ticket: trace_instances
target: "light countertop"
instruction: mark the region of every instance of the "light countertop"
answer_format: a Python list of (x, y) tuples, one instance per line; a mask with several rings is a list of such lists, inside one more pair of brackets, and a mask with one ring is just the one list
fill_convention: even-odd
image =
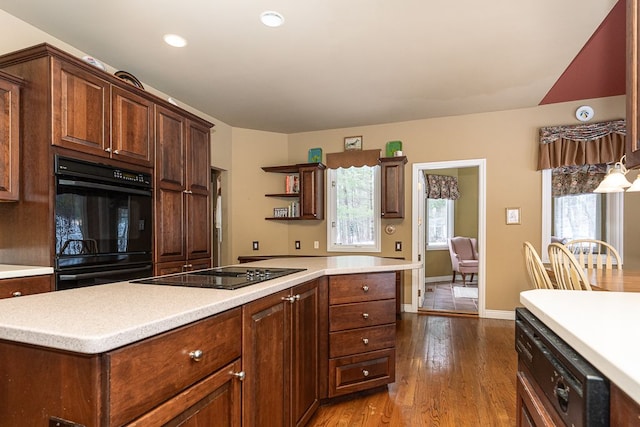
[(0, 264), (0, 279), (16, 278), (34, 276), (40, 275), (53, 274), (53, 268), (51, 267), (30, 266), (20, 265)]
[(531, 290), (520, 293), (521, 303), (594, 366), (640, 405), (640, 293), (628, 292), (617, 292), (545, 290)]
[(242, 266), (255, 266), (293, 268), (306, 268), (307, 270), (232, 291), (226, 290), (139, 284), (122, 282), (0, 300), (0, 339), (32, 344), (89, 354), (101, 353), (169, 330), (224, 311), (313, 279), (327, 275), (404, 270), (419, 268), (421, 263), (368, 256), (340, 256), (336, 257), (309, 257), (273, 259), (244, 264)]

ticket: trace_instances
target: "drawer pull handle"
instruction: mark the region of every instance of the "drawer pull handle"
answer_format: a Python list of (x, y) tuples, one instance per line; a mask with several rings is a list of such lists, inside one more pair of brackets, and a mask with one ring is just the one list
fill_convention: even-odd
[(198, 362), (202, 360), (203, 356), (203, 351), (199, 349), (198, 350), (192, 351), (189, 353), (189, 357), (196, 362)]
[(119, 154), (119, 150), (114, 150), (113, 153), (117, 155)]
[(12, 293), (12, 297), (18, 297), (22, 296), (22, 292), (18, 291), (16, 291)]
[(363, 338), (362, 340), (364, 345), (368, 345), (369, 341), (368, 338)]
[(362, 315), (363, 319), (367, 319), (369, 318), (369, 314), (367, 313), (363, 313)]
[(112, 149), (108, 147), (109, 148), (105, 148), (104, 151), (110, 153), (111, 153)]
[(231, 372), (231, 375), (236, 377), (239, 381), (243, 381), (245, 379), (246, 375), (244, 371), (239, 371), (241, 372)]
[(364, 377), (368, 377), (369, 375), (369, 371), (364, 369), (362, 371)]
[(290, 302), (292, 304), (300, 299), (300, 295), (299, 294), (291, 296), (283, 297), (282, 296), (281, 300)]
[(362, 289), (365, 293), (369, 291), (369, 287), (367, 285), (363, 285), (365, 286), (362, 286)]

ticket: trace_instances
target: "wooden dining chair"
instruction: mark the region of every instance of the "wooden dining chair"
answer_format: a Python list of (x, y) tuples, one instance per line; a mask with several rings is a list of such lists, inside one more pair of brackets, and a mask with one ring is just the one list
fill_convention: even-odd
[(552, 282), (538, 254), (533, 246), (530, 242), (526, 241), (523, 244), (526, 268), (531, 282), (534, 287), (538, 289), (554, 289)]
[(615, 268), (622, 269), (622, 260), (617, 250), (610, 244), (601, 240), (589, 239), (576, 239), (567, 242), (565, 245), (577, 259), (582, 266), (587, 268), (610, 269)]
[(551, 243), (548, 247), (549, 258), (556, 284), (559, 289), (576, 290), (592, 290), (590, 283), (586, 275), (585, 269), (567, 247), (559, 243)]

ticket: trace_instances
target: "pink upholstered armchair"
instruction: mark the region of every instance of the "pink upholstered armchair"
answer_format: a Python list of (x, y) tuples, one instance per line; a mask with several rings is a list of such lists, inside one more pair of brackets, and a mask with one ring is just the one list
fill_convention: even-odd
[(458, 272), (462, 275), (463, 281), (463, 285), (466, 285), (466, 275), (471, 274), (470, 281), (473, 281), (473, 275), (478, 273), (478, 261), (477, 242), (475, 238), (461, 237), (456, 236), (448, 240), (449, 248), (451, 259), (453, 274), (453, 282), (455, 282), (456, 274)]

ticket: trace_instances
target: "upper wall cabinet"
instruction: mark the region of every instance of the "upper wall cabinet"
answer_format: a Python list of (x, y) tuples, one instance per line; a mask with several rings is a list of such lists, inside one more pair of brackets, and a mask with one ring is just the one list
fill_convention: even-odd
[(627, 63), (626, 68), (626, 123), (627, 127), (626, 146), (626, 166), (630, 168), (636, 168), (640, 167), (640, 143), (639, 138), (640, 116), (639, 78), (638, 62), (640, 59), (639, 51), (640, 29), (638, 24), (640, 15), (639, 0), (627, 0), (627, 52), (626, 59)]
[(0, 153), (3, 153), (0, 157), (0, 200), (5, 201), (17, 201), (19, 198), (19, 181), (20, 171), (19, 167), (20, 155), (20, 136), (19, 132), (20, 110), (20, 90), (21, 80), (10, 75), (0, 71)]
[(113, 86), (95, 74), (72, 64), (56, 59), (53, 61), (52, 92), (54, 108), (53, 144), (89, 154), (116, 159), (144, 166), (152, 166), (154, 137), (153, 132), (153, 102), (121, 87)]
[(397, 157), (387, 157), (379, 159), (381, 167), (381, 218), (404, 218), (404, 166), (407, 162), (406, 156), (401, 156)]

